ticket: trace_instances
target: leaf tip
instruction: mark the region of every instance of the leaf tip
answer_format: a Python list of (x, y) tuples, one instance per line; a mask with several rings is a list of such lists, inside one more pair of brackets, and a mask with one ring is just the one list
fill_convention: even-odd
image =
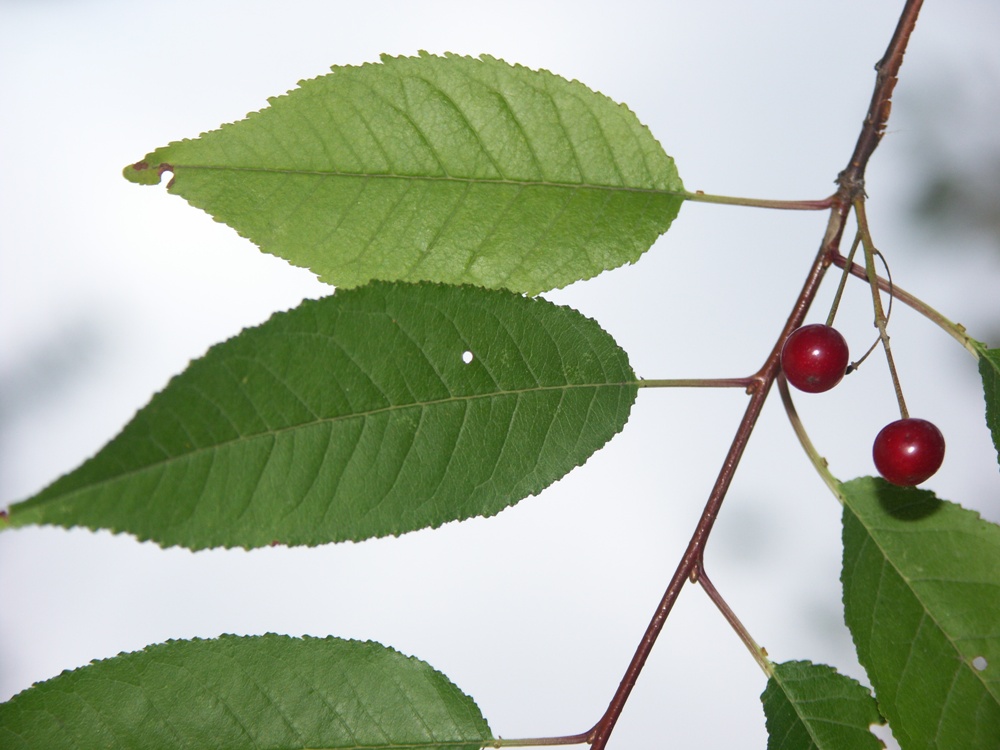
[(154, 168), (146, 160), (142, 160), (124, 167), (122, 174), (125, 179), (136, 184), (147, 185), (155, 185), (160, 183), (163, 173), (167, 171), (173, 171), (173, 167), (169, 164), (159, 164)]

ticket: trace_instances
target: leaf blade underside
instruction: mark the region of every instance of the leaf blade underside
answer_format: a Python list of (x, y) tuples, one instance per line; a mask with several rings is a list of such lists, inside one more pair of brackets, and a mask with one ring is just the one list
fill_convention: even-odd
[(547, 486), (584, 461), (624, 427), (638, 388), (626, 355), (593, 320), (542, 299), (470, 287), (376, 283), (302, 305), (213, 348), (172, 381), (97, 455), (35, 496), (9, 508), (9, 525), (44, 524), (105, 528), (191, 549), (219, 546), (311, 545), (391, 535), (479, 515), (490, 516)]
[(210, 640), (172, 641), (82, 667), (31, 687), (0, 706), (0, 745), (11, 750), (51, 750), (55, 748), (141, 750), (196, 747), (238, 750), (249, 747), (314, 748), (392, 748), (476, 750), (488, 742), (492, 733), (473, 700), (428, 664), (373, 642), (270, 635), (251, 637), (225, 636)]
[(424, 53), (417, 57), (383, 57), (381, 63), (332, 68), (333, 73), (303, 82), (288, 94), (270, 99), (270, 107), (217, 130), (155, 150), (123, 172), (133, 182), (155, 185), (164, 169), (174, 173), (168, 189), (232, 227), (264, 250), (313, 271), (324, 281), (342, 287), (359, 286), (373, 279), (465, 283), (532, 294), (566, 285), (638, 259), (671, 224), (682, 202), (683, 186), (671, 158), (630, 110), (574, 81), (488, 57), (434, 56)]
[(994, 447), (997, 453), (998, 464), (1000, 461), (1000, 349), (990, 349), (980, 342), (974, 342), (980, 355), (979, 368), (983, 384), (986, 422), (992, 436)]
[(868, 690), (859, 683), (828, 666), (802, 661), (777, 663), (761, 698), (765, 713), (768, 735), (768, 750), (878, 750), (884, 746), (870, 731), (870, 725), (883, 723), (876, 704)]
[(857, 647), (859, 659), (870, 677), (881, 710), (903, 748), (963, 747), (967, 750), (994, 750), (1000, 737), (1000, 527), (955, 504), (938, 499), (929, 491), (895, 486), (867, 476), (842, 485), (844, 502), (844, 565), (842, 575), (846, 621)]

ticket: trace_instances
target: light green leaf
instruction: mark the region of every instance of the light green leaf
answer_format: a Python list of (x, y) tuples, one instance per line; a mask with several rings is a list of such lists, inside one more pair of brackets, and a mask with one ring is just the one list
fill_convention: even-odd
[(768, 735), (768, 750), (878, 750), (884, 746), (870, 731), (870, 725), (884, 723), (870, 692), (856, 681), (827, 666), (804, 661), (777, 663), (761, 698), (765, 712)]
[(188, 748), (243, 750), (250, 748), (377, 750), (446, 748), (476, 750), (491, 740), (491, 732), (475, 703), (442, 674), (421, 661), (372, 642), (265, 635), (257, 637), (224, 636), (213, 640), (173, 641), (91, 664), (31, 687), (0, 706), (0, 745), (7, 750), (160, 750)]
[(843, 484), (844, 594), (845, 618), (883, 713), (904, 750), (928, 748), (961, 748), (965, 750), (996, 750), (1000, 737), (1000, 527), (982, 520), (978, 514), (937, 498), (929, 491), (894, 486), (882, 480), (866, 477)]
[(395, 534), (480, 515), (490, 516), (547, 486), (584, 461), (624, 427), (638, 388), (626, 355), (595, 322), (570, 309), (508, 292), (469, 287), (377, 283), (304, 304), (211, 349), (160, 392), (97, 456), (30, 499), (10, 507), (9, 524), (35, 524), (76, 525), (130, 532), (139, 538), (196, 549), (215, 546), (311, 545)]
[(424, 53), (417, 57), (382, 57), (382, 63), (333, 68), (333, 73), (303, 82), (287, 95), (270, 99), (270, 107), (220, 129), (155, 150), (123, 172), (130, 181), (156, 183), (162, 170), (174, 172), (168, 188), (272, 253), (313, 271), (324, 281), (343, 287), (359, 286), (373, 279), (465, 283), (532, 294), (571, 283), (638, 259), (671, 224), (682, 202), (683, 187), (672, 160), (631, 111), (575, 81), (487, 57), (434, 56)]
[(998, 455), (998, 462), (1000, 462), (1000, 349), (989, 349), (983, 344), (976, 342), (976, 347), (980, 354), (979, 368), (983, 383), (987, 425), (991, 432), (994, 445)]

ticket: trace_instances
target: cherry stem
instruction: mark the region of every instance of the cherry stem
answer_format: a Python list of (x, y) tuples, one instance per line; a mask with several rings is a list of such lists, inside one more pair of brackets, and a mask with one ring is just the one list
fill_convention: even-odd
[[(831, 308), (826, 321), (826, 326), (832, 326), (844, 292), (849, 274), (846, 268), (845, 268), (840, 280)], [(860, 234), (856, 234), (850, 251), (847, 257), (849, 262), (852, 262), (861, 241)]]
[[(888, 289), (883, 289), (889, 293), (889, 305), (886, 311), (885, 320), (887, 325), (891, 316), (894, 293), (892, 278), (888, 265), (883, 255), (875, 249), (875, 253), (883, 263), (887, 275)], [(874, 351), (881, 342), (881, 336), (877, 335), (875, 340), (860, 358), (850, 364), (847, 370), (848, 373), (857, 370), (860, 366)], [(863, 277), (867, 280), (867, 271), (865, 271)], [(876, 279), (878, 282), (881, 278), (876, 275)], [(847, 273), (847, 269), (845, 265), (845, 276)], [(880, 283), (879, 288), (883, 288)], [(850, 255), (848, 260), (851, 260)]]
[(901, 417), (906, 420), (909, 416), (890, 346), (890, 338), (887, 331), (887, 318), (882, 305), (879, 284), (874, 262), (874, 255), (878, 252), (874, 247), (868, 226), (863, 197), (859, 197), (854, 200), (855, 213), (857, 218), (864, 251), (866, 277), (871, 288), (875, 319), (874, 323), (878, 331), (886, 357)]
[(699, 565), (692, 573), (692, 581), (698, 583), (716, 606), (750, 652), (761, 668), (768, 677), (773, 676), (773, 665), (768, 658), (766, 650), (759, 646), (728, 604), (709, 579), (703, 565)]
[(783, 210), (827, 210), (832, 207), (837, 195), (818, 200), (790, 200), (758, 199), (707, 194), (702, 191), (695, 191), (694, 193), (686, 192), (682, 194), (685, 200), (699, 202), (761, 208), (767, 208)]

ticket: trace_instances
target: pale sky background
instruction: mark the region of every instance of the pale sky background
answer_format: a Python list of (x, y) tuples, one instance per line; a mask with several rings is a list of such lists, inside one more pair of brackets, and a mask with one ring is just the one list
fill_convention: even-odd
[[(851, 153), (901, 2), (887, 0), (718, 2), (304, 2), (116, 2), (0, 1), (0, 507), (34, 493), (99, 450), (168, 379), (212, 345), (330, 288), (268, 254), (163, 189), (131, 186), (119, 172), (153, 148), (234, 120), (331, 65), (375, 61), (381, 53), (486, 53), (579, 80), (632, 108), (675, 159), (687, 189), (753, 197), (822, 198)], [(31, 529), (0, 533), (0, 700), (71, 667), (169, 639), (270, 632), (374, 639), (430, 662), (476, 699), (497, 736), (514, 737), (582, 733), (600, 717), (689, 538), (747, 400), (739, 391), (642, 391), (625, 431), (581, 468), (542, 494), (498, 515), (392, 539), (311, 549), (189, 552), (81, 530)], [(595, 317), (629, 353), (637, 374), (649, 378), (741, 376), (758, 369), (787, 315), (821, 238), (826, 215), (686, 204), (673, 228), (635, 265), (545, 296)], [(1000, 160), (996, 129), (1000, 106), (1000, 6), (991, 0), (927, 2), (904, 64), (888, 133), (868, 170), (869, 219), (898, 284), (998, 344), (1000, 261), (996, 237), (983, 232), (939, 231), (913, 221), (910, 206), (935, 171), (945, 166), (982, 172)], [(774, 392), (754, 435), (708, 549), (707, 568), (718, 588), (773, 659), (825, 661), (864, 681), (839, 610), (840, 510), (799, 449)], [(760, 696), (765, 676), (699, 589), (687, 586), (612, 738), (613, 748), (763, 748), (766, 743)], [(927, 486), (1000, 522), (1000, 474), (985, 425), (975, 360), (938, 329), (897, 304), (890, 328), (910, 411), (937, 423), (948, 439), (947, 463)], [(871, 473), (870, 445), (878, 429), (897, 415), (883, 359), (875, 358), (829, 394), (796, 399), (807, 428), (839, 478)], [(857, 353), (875, 339), (866, 288), (851, 284), (837, 323)], [(831, 274), (809, 320), (823, 321), (836, 281)]]

